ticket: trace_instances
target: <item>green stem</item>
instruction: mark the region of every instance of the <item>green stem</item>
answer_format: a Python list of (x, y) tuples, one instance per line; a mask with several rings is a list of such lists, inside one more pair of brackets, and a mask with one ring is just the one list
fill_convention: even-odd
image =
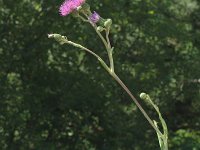
[(86, 51), (94, 56), (98, 59), (100, 59), (100, 56), (99, 56), (91, 50), (79, 44), (75, 43), (71, 41), (67, 41), (66, 43), (73, 46), (81, 49)]
[[(114, 72), (114, 65), (113, 58), (112, 54), (113, 48), (111, 48), (111, 47), (108, 35), (110, 34), (108, 33), (110, 32), (106, 31), (106, 39), (102, 36), (102, 35), (97, 29), (97, 27), (92, 25), (94, 28), (96, 32), (102, 41), (107, 51), (110, 64), (111, 71)], [(105, 40), (107, 39), (107, 41)]]
[(98, 55), (87, 48), (79, 44), (75, 43), (71, 41), (67, 41), (67, 43), (71, 45), (79, 48), (88, 52), (94, 56), (99, 60), (101, 64), (104, 68), (105, 70), (109, 72), (109, 73), (121, 86), (128, 94), (134, 102), (136, 105), (140, 110), (144, 116), (148, 121), (150, 124), (156, 131), (161, 137), (163, 136), (161, 132), (156, 127), (153, 123), (152, 121), (145, 111), (134, 96), (132, 94), (130, 91), (117, 75), (113, 72), (111, 70), (101, 58), (99, 55), (98, 57)]
[(75, 43), (71, 41), (67, 41), (66, 43), (73, 46), (81, 49), (86, 51), (96, 57), (101, 64), (104, 68), (106, 71), (110, 72), (110, 69), (100, 56), (95, 53), (91, 50), (79, 44)]
[(79, 15), (78, 16), (81, 20), (85, 22), (89, 22), (87, 18), (86, 20), (83, 16)]
[(106, 29), (106, 39), (108, 44), (108, 48), (109, 46), (111, 49), (110, 39), (109, 38), (110, 28)]
[(168, 150), (168, 143), (164, 141), (164, 146), (163, 150)]
[(153, 122), (142, 107), (137, 100), (132, 94), (130, 91), (117, 75), (113, 72), (111, 70), (102, 59), (102, 58), (95, 53), (89, 49), (79, 44), (75, 43), (71, 41), (67, 41), (66, 43), (79, 48), (86, 51), (96, 57), (107, 72), (116, 80), (127, 93), (129, 95), (136, 105), (140, 110), (144, 116), (150, 124), (161, 137), (163, 137), (162, 133), (159, 130), (153, 123)]
[(103, 66), (110, 74), (121, 86), (128, 94), (134, 102), (136, 105), (140, 110), (144, 116), (150, 124), (161, 137), (163, 137), (163, 135), (160, 131), (154, 124), (152, 120), (145, 111), (134, 96), (132, 94), (130, 91), (117, 75), (114, 72), (114, 63), (112, 55), (112, 52), (113, 48), (111, 48), (109, 37), (109, 29), (106, 30), (106, 41), (105, 39), (99, 31), (98, 31), (96, 26), (92, 25), (94, 28), (96, 32), (101, 39), (104, 45), (105, 46), (108, 53), (109, 60), (110, 64), (110, 66), (109, 71), (107, 67), (106, 68)]
[(113, 48), (111, 48), (109, 37), (109, 29), (106, 30), (106, 36), (107, 42), (101, 34), (96, 28), (97, 27), (93, 26), (95, 29), (95, 30), (103, 42), (107, 50), (110, 64), (110, 70), (109, 72), (110, 74), (121, 86), (128, 94), (134, 102), (136, 105), (140, 110), (144, 116), (150, 124), (161, 137), (163, 137), (163, 135), (160, 131), (154, 124), (152, 120), (145, 111), (134, 96), (132, 94), (130, 91), (117, 75), (114, 72), (114, 64), (113, 60), (112, 53)]
[(163, 135), (160, 131), (154, 124), (152, 120), (145, 111), (134, 96), (132, 94), (130, 91), (126, 86), (121, 80), (115, 73), (110, 72), (110, 74), (121, 86), (127, 93), (131, 98), (142, 113), (149, 123), (162, 138), (163, 136)]
[[(111, 72), (115, 73), (114, 72), (114, 63), (112, 53), (113, 52), (109, 52), (108, 55), (110, 64)], [(112, 51), (112, 49), (110, 50)]]
[[(68, 40), (66, 37), (56, 34), (51, 34), (47, 36), (50, 38), (54, 38), (59, 42), (62, 44), (64, 44), (65, 43), (81, 49), (82, 50), (84, 50), (92, 55), (98, 59), (98, 60), (106, 71), (115, 79), (128, 94), (134, 102), (139, 109), (150, 124), (155, 130), (159, 136), (163, 139), (166, 149), (163, 150), (167, 150), (167, 141), (163, 136), (163, 135), (160, 131), (154, 124), (153, 122), (142, 107), (137, 100), (132, 94), (130, 91), (117, 75), (116, 75), (112, 69), (111, 67), (110, 69), (100, 56), (95, 53), (91, 50), (81, 45)], [(113, 60), (112, 58), (111, 56), (111, 60)]]
[(108, 56), (109, 58), (111, 71), (114, 72), (114, 66), (113, 55), (112, 57), (114, 47), (112, 48), (110, 43), (109, 34), (110, 28), (107, 28), (106, 31), (106, 35), (107, 45), (109, 50), (108, 51)]
[(107, 42), (100, 32), (98, 31), (96, 26), (93, 26), (96, 32), (101, 39), (103, 43), (106, 48), (107, 52), (109, 48)]

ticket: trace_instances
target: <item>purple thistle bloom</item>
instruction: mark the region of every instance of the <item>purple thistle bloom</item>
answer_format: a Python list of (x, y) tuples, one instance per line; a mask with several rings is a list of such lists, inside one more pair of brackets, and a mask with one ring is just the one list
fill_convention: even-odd
[(96, 24), (100, 19), (100, 15), (94, 11), (92, 15), (89, 16), (89, 20), (94, 24)]
[(59, 11), (62, 16), (66, 16), (67, 15), (74, 11), (77, 7), (81, 6), (85, 1), (86, 0), (65, 0), (61, 6), (60, 5)]

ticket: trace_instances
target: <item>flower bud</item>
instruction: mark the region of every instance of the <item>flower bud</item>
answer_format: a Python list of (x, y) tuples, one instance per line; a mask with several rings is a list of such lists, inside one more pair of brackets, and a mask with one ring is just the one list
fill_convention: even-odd
[(112, 24), (112, 20), (110, 19), (108, 19), (104, 22), (104, 26), (107, 28), (109, 28)]
[(148, 99), (148, 94), (144, 93), (141, 93), (140, 96), (141, 99), (146, 100)]
[(48, 38), (53, 38), (62, 45), (65, 43), (69, 42), (68, 41), (67, 37), (63, 36), (59, 34), (48, 34)]
[(140, 98), (146, 102), (146, 104), (151, 106), (155, 107), (155, 105), (148, 94), (144, 93), (141, 93), (140, 96)]
[(97, 31), (101, 32), (105, 29), (101, 26), (98, 26), (97, 29)]
[(97, 24), (95, 23), (99, 22), (100, 18), (100, 15), (96, 12), (94, 11), (89, 17), (89, 19), (92, 24)]

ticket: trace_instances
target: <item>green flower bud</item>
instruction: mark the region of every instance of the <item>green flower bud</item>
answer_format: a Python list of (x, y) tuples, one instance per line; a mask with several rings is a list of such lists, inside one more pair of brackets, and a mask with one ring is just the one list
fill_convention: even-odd
[(140, 96), (141, 99), (145, 101), (147, 105), (151, 105), (151, 106), (155, 107), (155, 105), (148, 94), (144, 93), (141, 93)]
[(98, 26), (97, 29), (97, 31), (101, 32), (105, 29), (101, 26)]
[(147, 100), (149, 96), (147, 96), (149, 95), (145, 93), (141, 93), (140, 96), (141, 99), (146, 100)]
[(65, 43), (69, 42), (68, 41), (67, 37), (63, 36), (59, 34), (48, 34), (48, 38), (53, 38), (62, 45)]
[(112, 24), (112, 20), (110, 19), (108, 19), (104, 22), (104, 26), (107, 28), (109, 28)]

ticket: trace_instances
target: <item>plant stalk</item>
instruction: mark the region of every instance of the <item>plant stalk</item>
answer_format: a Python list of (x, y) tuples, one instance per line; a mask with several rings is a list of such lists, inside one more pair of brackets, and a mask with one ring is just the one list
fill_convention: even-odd
[(110, 72), (110, 74), (120, 85), (127, 93), (131, 98), (142, 113), (149, 123), (160, 136), (163, 137), (163, 135), (158, 128), (157, 129), (153, 122), (151, 118), (150, 118), (146, 112), (142, 107), (137, 100), (130, 91), (127, 87), (115, 73)]

